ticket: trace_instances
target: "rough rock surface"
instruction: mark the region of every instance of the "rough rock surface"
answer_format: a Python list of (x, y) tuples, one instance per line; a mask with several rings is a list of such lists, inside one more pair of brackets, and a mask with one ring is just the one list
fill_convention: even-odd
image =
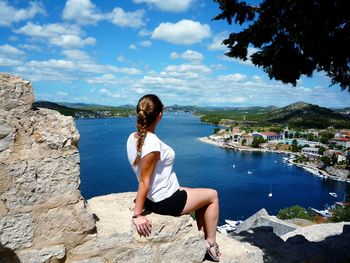
[(51, 260), (60, 260), (66, 257), (66, 251), (74, 247), (86, 237), (88, 233), (95, 230), (95, 222), (92, 215), (87, 208), (79, 190), (80, 178), (79, 166), (80, 161), (77, 146), (79, 135), (72, 118), (63, 116), (57, 112), (45, 109), (31, 109), (34, 98), (31, 84), (17, 77), (7, 74), (0, 74), (0, 257), (2, 261), (15, 262), (14, 258), (22, 262), (45, 262)]
[(250, 217), (240, 224), (235, 231), (237, 233), (251, 229), (263, 226), (272, 227), (273, 231), (276, 235), (280, 236), (287, 233), (299, 228), (299, 226), (295, 224), (281, 220), (274, 216), (270, 216), (265, 209), (261, 209), (255, 214)]

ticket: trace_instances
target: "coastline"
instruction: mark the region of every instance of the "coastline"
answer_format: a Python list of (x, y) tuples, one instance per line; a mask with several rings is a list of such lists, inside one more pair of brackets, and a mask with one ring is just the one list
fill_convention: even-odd
[(294, 153), (287, 151), (272, 150), (268, 149), (258, 148), (254, 148), (237, 144), (223, 142), (214, 140), (208, 137), (201, 137), (196, 139), (200, 140), (198, 141), (205, 143), (217, 146), (222, 148), (235, 150), (239, 151), (256, 152), (269, 152), (281, 154), (285, 154), (289, 155), (287, 162), (292, 165), (295, 165), (305, 170), (309, 173), (323, 179), (328, 179), (348, 183), (350, 183), (350, 178), (341, 178), (331, 174), (326, 171), (320, 169), (311, 164), (299, 163), (294, 162), (295, 157), (289, 157), (291, 156), (301, 155), (298, 153)]

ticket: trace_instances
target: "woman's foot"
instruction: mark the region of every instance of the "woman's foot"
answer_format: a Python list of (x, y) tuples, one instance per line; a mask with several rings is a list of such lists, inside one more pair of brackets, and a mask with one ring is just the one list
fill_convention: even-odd
[(219, 250), (219, 246), (218, 245), (215, 241), (212, 243), (211, 243), (207, 240), (206, 239), (207, 253), (207, 254), (211, 260), (215, 262), (219, 262), (221, 254)]

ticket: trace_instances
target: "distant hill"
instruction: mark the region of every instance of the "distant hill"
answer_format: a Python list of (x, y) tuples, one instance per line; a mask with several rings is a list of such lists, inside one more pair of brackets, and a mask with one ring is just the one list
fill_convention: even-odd
[(71, 116), (75, 118), (92, 118), (115, 117), (124, 117), (129, 116), (134, 114), (134, 107), (117, 107), (101, 105), (92, 104), (74, 103), (64, 103), (65, 105), (60, 104), (62, 103), (57, 103), (46, 101), (37, 101), (33, 103), (33, 107), (44, 108), (52, 109), (57, 111), (64, 115)]
[(291, 104), (287, 106), (274, 110), (268, 113), (268, 117), (264, 120), (270, 123), (286, 123), (290, 126), (300, 127), (305, 128), (326, 128), (330, 126), (337, 127), (343, 127), (350, 126), (350, 119), (343, 115), (330, 109), (316, 105), (310, 104), (300, 101)]

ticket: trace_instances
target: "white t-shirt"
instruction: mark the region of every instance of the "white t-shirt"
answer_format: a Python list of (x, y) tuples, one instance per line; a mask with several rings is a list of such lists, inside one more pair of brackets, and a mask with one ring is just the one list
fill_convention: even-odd
[[(154, 202), (158, 202), (163, 200), (171, 196), (175, 192), (179, 189), (179, 184), (175, 173), (173, 170), (173, 165), (175, 157), (175, 153), (173, 149), (169, 146), (160, 140), (155, 134), (148, 132), (145, 138), (144, 143), (142, 147), (141, 158), (152, 152), (160, 152), (160, 160), (158, 160), (151, 178), (150, 187), (147, 196), (150, 200)], [(140, 176), (140, 164), (135, 167), (133, 164), (137, 154), (136, 146), (137, 142), (136, 133), (132, 133), (129, 137), (127, 143), (127, 153), (129, 162), (139, 182)]]

